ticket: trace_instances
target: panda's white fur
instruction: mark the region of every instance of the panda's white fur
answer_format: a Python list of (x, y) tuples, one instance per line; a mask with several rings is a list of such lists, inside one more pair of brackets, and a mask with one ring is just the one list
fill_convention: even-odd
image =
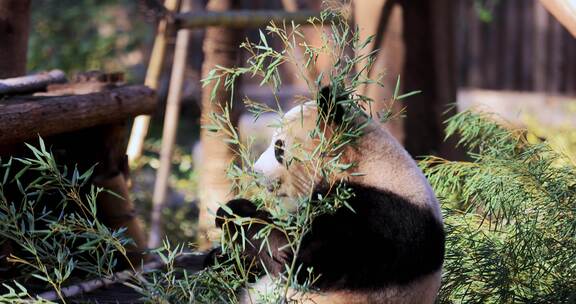
[[(364, 173), (359, 175), (350, 175), (346, 177), (349, 181), (392, 192), (423, 208), (431, 211), (438, 222), (443, 223), (438, 202), (427, 180), (415, 162), (401, 145), (383, 128), (375, 122), (371, 122), (365, 129), (363, 135), (353, 148), (346, 149), (345, 156), (356, 164), (355, 168), (349, 173), (358, 172)], [(405, 303), (433, 303), (440, 287), (441, 269), (436, 271), (407, 284), (396, 286), (387, 286), (379, 290), (368, 291), (357, 291), (341, 290), (303, 294), (293, 292), (289, 294), (289, 300), (294, 300), (301, 303)], [(285, 114), (281, 127), (273, 135), (270, 146), (264, 151), (255, 164), (254, 169), (272, 182), (289, 175), (293, 170), (278, 162), (275, 155), (275, 144), (277, 140), (288, 141), (296, 139), (305, 145), (312, 141), (308, 133), (315, 127), (319, 112), (315, 101), (311, 101), (291, 109)], [(244, 292), (240, 303), (257, 303), (258, 296), (273, 289), (274, 280), (266, 275), (256, 283), (249, 292)], [(298, 194), (296, 190), (289, 189), (289, 185), (282, 185), (280, 195), (285, 195), (289, 198)], [(286, 143), (287, 147), (295, 143)]]
[[(429, 183), (415, 162), (400, 144), (378, 122), (370, 121), (363, 131), (363, 135), (353, 144), (343, 148), (342, 160), (355, 163), (354, 167), (334, 177), (354, 186), (356, 191), (353, 213), (343, 208), (331, 218), (316, 219), (319, 227), (312, 226), (312, 234), (307, 243), (311, 249), (300, 250), (298, 258), (302, 261), (325, 271), (319, 275), (325, 279), (314, 292), (302, 293), (290, 290), (287, 295), (289, 303), (347, 303), (434, 303), (440, 286), (442, 261), (444, 252), (444, 235), (439, 204)], [(319, 142), (309, 133), (317, 126), (320, 109), (315, 101), (309, 101), (292, 109), (285, 114), (280, 128), (275, 131), (270, 145), (257, 160), (254, 167), (274, 188), (275, 193), (289, 202), (295, 202), (299, 196), (306, 195), (322, 182), (322, 178), (311, 173), (306, 160), (293, 163), (288, 166), (280, 162), (276, 151), (278, 142), (282, 141), (286, 159), (295, 156), (301, 159), (302, 155), (290, 155), (292, 146), (298, 146), (297, 150), (312, 151)], [(263, 276), (240, 296), (240, 303), (264, 303), (258, 298), (274, 289), (276, 277)], [(347, 235), (342, 237), (357, 244), (342, 244), (344, 253), (331, 252), (316, 249), (325, 245), (332, 250), (341, 243), (341, 239), (328, 239), (332, 228), (339, 233), (347, 234), (350, 230), (359, 236)], [(364, 123), (368, 118), (357, 114), (355, 124)], [(377, 236), (375, 242), (366, 239), (364, 234)], [(239, 209), (247, 210), (244, 202), (237, 202)], [(352, 265), (349, 273), (339, 267)], [(408, 218), (393, 218), (397, 213)], [(383, 273), (385, 269), (393, 269), (392, 273)], [(427, 269), (416, 269), (413, 263)], [(346, 248), (360, 245), (366, 248)], [(386, 243), (389, 249), (380, 249)], [(363, 218), (347, 219), (366, 216), (366, 222)], [(346, 260), (349, 255), (353, 256), (351, 260)]]
[[(437, 271), (405, 286), (395, 286), (369, 292), (362, 291), (358, 292), (344, 290), (340, 291), (318, 292), (303, 294), (290, 290), (287, 296), (288, 303), (317, 304), (422, 304), (434, 303), (441, 283), (441, 272)], [(275, 285), (274, 279), (267, 275), (258, 280), (250, 289), (242, 292), (240, 299), (241, 304), (262, 304), (266, 301), (258, 301), (265, 295), (274, 291)]]
[[(409, 200), (414, 203), (422, 205), (432, 209), (438, 220), (442, 222), (439, 204), (429, 183), (416, 163), (402, 146), (389, 132), (373, 120), (365, 129), (363, 137), (357, 142), (355, 151), (348, 150), (350, 157), (356, 164), (356, 169), (347, 173), (359, 172), (364, 174), (348, 177), (353, 181), (366, 185), (370, 185), (393, 192)], [(274, 150), (275, 142), (279, 139), (284, 140), (288, 137), (297, 138), (300, 142), (313, 140), (307, 134), (315, 127), (318, 114), (318, 109), (315, 101), (309, 101), (291, 109), (285, 113), (281, 124), (282, 128), (275, 131), (268, 147), (254, 164), (254, 170), (260, 173), (271, 182), (287, 174), (288, 168), (275, 159)], [(294, 193), (288, 193), (289, 197)], [(378, 168), (377, 172), (373, 168)]]

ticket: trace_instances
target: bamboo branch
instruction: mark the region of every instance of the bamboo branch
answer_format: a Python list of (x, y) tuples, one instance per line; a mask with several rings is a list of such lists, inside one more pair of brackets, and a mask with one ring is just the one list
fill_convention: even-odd
[(298, 24), (306, 23), (308, 19), (315, 17), (319, 17), (319, 12), (309, 10), (305, 10), (293, 12), (289, 12), (278, 10), (237, 10), (233, 11), (226, 11), (222, 12), (208, 11), (176, 14), (175, 19), (179, 27), (184, 28), (202, 28), (211, 26), (215, 26), (231, 28), (251, 28), (265, 26), (272, 22), (279, 23), (292, 21)]
[(4, 79), (0, 80), (0, 95), (7, 95), (28, 93), (32, 93), (45, 90), (49, 84), (60, 83), (66, 83), (66, 76), (61, 70), (53, 70), (48, 72), (42, 72), (37, 74), (26, 76)]

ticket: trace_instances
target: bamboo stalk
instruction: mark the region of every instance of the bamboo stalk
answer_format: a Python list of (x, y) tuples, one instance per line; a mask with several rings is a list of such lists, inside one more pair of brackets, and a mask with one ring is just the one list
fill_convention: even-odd
[[(190, 30), (186, 29), (180, 29), (177, 34), (177, 37), (169, 91), (165, 113), (160, 156), (160, 165), (156, 177), (153, 198), (153, 207), (151, 217), (151, 225), (148, 243), (148, 248), (154, 248), (160, 245), (162, 236), (161, 221), (161, 212), (165, 202), (166, 195), (170, 173), (171, 161), (176, 137), (180, 107), (182, 88), (184, 80), (188, 47), (190, 35)], [(183, 0), (181, 11), (185, 12), (190, 10), (192, 6), (191, 0)]]
[[(168, 19), (164, 18), (159, 21), (159, 23), (146, 75), (144, 84), (149, 87), (155, 90), (159, 88), (159, 82), (163, 65), (167, 40)], [(136, 117), (133, 124), (127, 149), (127, 153), (130, 164), (134, 163), (141, 155), (144, 141), (148, 132), (150, 121), (150, 115), (142, 115)], [(180, 0), (166, 0), (165, 5), (166, 9), (171, 12), (176, 10)]]
[(251, 28), (265, 26), (271, 22), (280, 23), (284, 21), (289, 22), (293, 22), (300, 24), (306, 23), (309, 18), (315, 17), (319, 17), (318, 11), (307, 10), (288, 12), (280, 10), (260, 10), (256, 11), (250, 10), (235, 10), (233, 11), (222, 11), (224, 12), (209, 11), (175, 14), (175, 20), (180, 28), (202, 28), (212, 26), (216, 26), (230, 28)]

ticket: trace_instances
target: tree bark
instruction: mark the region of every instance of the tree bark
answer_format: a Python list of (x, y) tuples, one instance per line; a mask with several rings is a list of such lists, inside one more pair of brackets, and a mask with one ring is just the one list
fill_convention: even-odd
[(30, 13), (30, 0), (0, 0), (0, 79), (3, 78), (22, 76), (26, 74), (26, 65), (29, 25)]
[(448, 108), (448, 104), (456, 102), (456, 95), (454, 29), (453, 0), (403, 0), (404, 39), (406, 47), (406, 59), (403, 81), (404, 93), (420, 89), (421, 93), (408, 98), (404, 102), (406, 109), (405, 132), (406, 136), (405, 147), (414, 157), (432, 154), (451, 157), (459, 157), (453, 151), (451, 143), (443, 143), (443, 122), (445, 118), (444, 113)]
[[(382, 72), (384, 87), (376, 85), (366, 85), (361, 87), (362, 93), (375, 101), (371, 108), (372, 115), (386, 109), (390, 109), (395, 113), (401, 112), (403, 106), (402, 102), (390, 103), (396, 85), (397, 79), (402, 72), (404, 65), (404, 43), (402, 37), (402, 9), (396, 0), (388, 0), (368, 1), (354, 0), (354, 19), (360, 31), (360, 40), (362, 41), (375, 34), (375, 38), (362, 53), (367, 53), (374, 50), (380, 49), (375, 62), (368, 76), (373, 79), (377, 79)], [(403, 118), (397, 118), (387, 122), (384, 127), (400, 142), (404, 142)], [(368, 62), (364, 61), (357, 65), (358, 70)]]
[[(211, 233), (214, 229), (214, 215), (220, 203), (224, 203), (231, 198), (231, 184), (226, 175), (226, 171), (229, 165), (234, 159), (234, 155), (229, 144), (225, 143), (223, 134), (210, 132), (202, 128), (201, 135), (202, 151), (201, 149), (202, 162), (200, 166), (200, 180), (199, 185), (200, 209), (198, 242), (201, 249), (208, 248)], [(201, 74), (205, 76), (217, 65), (227, 67), (234, 67), (238, 62), (240, 32), (231, 28), (221, 27), (209, 27), (206, 31), (203, 48), (205, 56)], [(215, 84), (214, 82), (204, 87), (202, 91), (202, 124), (210, 124), (210, 113), (222, 111), (220, 107), (230, 100), (231, 92), (225, 90), (222, 81), (212, 101), (210, 96)], [(241, 2), (237, 0), (210, 0), (207, 5), (207, 11), (221, 12), (239, 8)], [(232, 116), (233, 124), (237, 124), (238, 114)]]
[(138, 114), (150, 113), (156, 108), (155, 92), (145, 86), (129, 86), (109, 90), (104, 92), (81, 95), (50, 97), (37, 97), (15, 98), (3, 101), (0, 110), (0, 143), (4, 145), (35, 138), (39, 135), (43, 137), (56, 134), (73, 131), (104, 124), (123, 121)]

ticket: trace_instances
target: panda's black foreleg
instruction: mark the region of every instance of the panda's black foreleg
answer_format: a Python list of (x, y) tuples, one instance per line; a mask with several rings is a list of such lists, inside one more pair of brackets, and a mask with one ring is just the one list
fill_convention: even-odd
[[(288, 245), (288, 240), (284, 233), (278, 229), (272, 228), (265, 237), (257, 237), (258, 233), (272, 223), (271, 215), (267, 211), (258, 210), (254, 204), (250, 201), (245, 199), (235, 199), (228, 202), (226, 206), (233, 214), (228, 213), (224, 208), (219, 208), (215, 222), (216, 226), (225, 230), (230, 237), (242, 229), (245, 237), (245, 249), (243, 253), (248, 263), (255, 263), (258, 267), (258, 271), (264, 271), (270, 274), (275, 275), (279, 274), (285, 269), (284, 265), (290, 262), (293, 255)], [(210, 253), (209, 262), (222, 255), (219, 251), (220, 248), (216, 248)], [(236, 217), (247, 218), (241, 225), (233, 221)], [(235, 241), (242, 242), (242, 238)]]

